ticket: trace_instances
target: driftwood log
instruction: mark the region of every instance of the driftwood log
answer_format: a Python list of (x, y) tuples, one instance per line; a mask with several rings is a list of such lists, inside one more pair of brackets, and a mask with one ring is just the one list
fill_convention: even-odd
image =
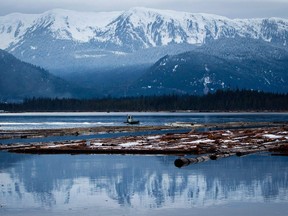
[[(207, 156), (202, 156), (194, 158), (188, 158), (182, 157), (175, 160), (174, 163), (175, 166), (181, 168), (179, 167), (187, 166), (191, 164), (208, 161), (209, 159), (213, 160), (217, 160), (219, 159), (228, 157), (236, 155), (240, 157), (240, 156), (244, 156), (250, 154), (257, 153), (265, 151), (273, 151), (273, 149), (275, 149), (279, 148), (279, 144), (287, 144), (287, 141), (282, 141), (276, 140), (278, 141), (262, 143), (262, 145), (257, 148), (253, 149), (242, 149), (235, 152), (232, 151), (230, 152), (219, 153), (211, 154)], [(282, 154), (280, 155), (284, 155), (286, 154)]]
[(175, 166), (181, 168), (179, 167), (187, 166), (191, 164), (193, 164), (203, 162), (210, 160), (210, 157), (208, 156), (199, 156), (201, 157), (192, 158), (188, 158), (182, 157), (175, 160), (174, 163)]

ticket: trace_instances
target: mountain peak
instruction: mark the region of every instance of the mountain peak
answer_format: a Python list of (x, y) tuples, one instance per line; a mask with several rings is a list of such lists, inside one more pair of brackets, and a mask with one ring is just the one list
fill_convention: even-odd
[(279, 36), (279, 30), (285, 38), (280, 39), (284, 45), (287, 35), (288, 21), (280, 18), (260, 19), (237, 19), (233, 20), (226, 17), (211, 14), (197, 13), (192, 13), (177, 11), (156, 9), (141, 7), (133, 7), (126, 11), (110, 12), (79, 12), (61, 9), (54, 9), (38, 15), (12, 14), (0, 18), (0, 48), (5, 49), (10, 49), (25, 37), (29, 37), (29, 33), (35, 35), (34, 31), (39, 32), (37, 28), (45, 26), (46, 34), (51, 34), (53, 38), (64, 40), (70, 40), (74, 42), (87, 43), (91, 41), (102, 42), (111, 44), (118, 46), (122, 44), (128, 47), (135, 41), (138, 47), (134, 45), (130, 46), (132, 50), (143, 48), (167, 45), (173, 43), (203, 44), (208, 39), (217, 39), (223, 37), (233, 37), (237, 36), (255, 38), (262, 38), (267, 41)]
[(35, 64), (39, 64), (39, 58), (43, 64), (48, 59), (55, 58), (60, 65), (68, 63), (67, 59), (60, 62), (58, 57), (63, 58), (69, 58), (70, 62), (76, 59), (84, 62), (84, 58), (96, 62), (111, 55), (119, 59), (121, 53), (132, 53), (140, 51), (150, 48), (160, 48), (177, 45), (185, 46), (190, 45), (201, 45), (218, 39), (241, 38), (253, 39), (265, 41), (285, 47), (287, 47), (288, 35), (288, 20), (278, 18), (262, 19), (231, 19), (217, 15), (198, 13), (191, 13), (178, 11), (154, 9), (142, 7), (134, 7), (126, 11), (110, 12), (77, 12), (68, 10), (58, 9), (51, 10), (41, 14), (31, 16), (25, 15), (8, 15), (4, 17), (0, 17), (0, 48), (9, 51), (17, 57), (25, 61)]

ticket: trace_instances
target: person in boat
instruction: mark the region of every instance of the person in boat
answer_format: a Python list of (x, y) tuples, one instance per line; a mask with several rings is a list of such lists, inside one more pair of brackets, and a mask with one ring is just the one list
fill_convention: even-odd
[(132, 123), (134, 121), (133, 116), (129, 115), (127, 117), (127, 121), (128, 123)]
[(132, 115), (127, 115), (127, 119), (126, 123), (131, 124), (137, 124), (140, 122), (135, 120), (134, 119)]

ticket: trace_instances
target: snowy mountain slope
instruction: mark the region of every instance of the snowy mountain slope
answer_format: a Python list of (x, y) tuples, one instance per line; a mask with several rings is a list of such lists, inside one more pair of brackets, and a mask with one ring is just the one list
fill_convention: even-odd
[(282, 48), (276, 46), (272, 46), (271, 43), (260, 41), (253, 39), (248, 40), (240, 39), (236, 42), (232, 39), (222, 39), (197, 48), (192, 51), (170, 56), (168, 55), (160, 59), (139, 79), (129, 88), (131, 93), (141, 95), (151, 95), (176, 93), (187, 94), (205, 94), (209, 92), (214, 92), (218, 89), (225, 89), (229, 88), (234, 89), (250, 89), (271, 92), (279, 92), (288, 93), (288, 88), (287, 84), (288, 80), (288, 51)]
[[(165, 46), (166, 54), (177, 54), (171, 46), (180, 45), (202, 45), (211, 41), (223, 38), (238, 38), (259, 39), (287, 48), (288, 30), (288, 20), (278, 18), (260, 19), (231, 19), (221, 16), (206, 14), (195, 14), (183, 12), (160, 10), (144, 8), (133, 8), (126, 11), (115, 12), (87, 13), (56, 9), (40, 14), (29, 15), (25, 14), (11, 14), (0, 18), (0, 48), (4, 49), (22, 60), (50, 69), (80, 68), (86, 65), (90, 67), (132, 64), (131, 58), (137, 53), (137, 63), (151, 63), (164, 55), (161, 51)], [(152, 58), (150, 55), (142, 56), (143, 50), (154, 48), (153, 53), (160, 52)]]
[(0, 34), (1, 40), (0, 45), (0, 49), (6, 49), (14, 45), (12, 44), (17, 44), (24, 36), (27, 31), (33, 24), (35, 19), (37, 19), (38, 15), (30, 15), (15, 13), (2, 17), (0, 17)]
[(99, 31), (99, 29), (105, 26), (121, 13), (119, 12), (88, 13), (57, 9), (53, 9), (55, 10), (48, 11), (42, 14), (35, 14), (31, 15), (27, 14), (10, 14), (6, 16), (0, 17), (0, 31), (1, 39), (0, 48), (3, 49), (14, 47), (19, 41), (24, 40), (30, 36), (37, 33), (39, 29), (46, 30), (46, 34), (51, 34), (54, 39), (63, 40), (70, 40), (83, 43), (87, 42), (95, 36), (95, 32)]
[(179, 43), (200, 44), (204, 43), (206, 39), (217, 39), (223, 37), (233, 37), (237, 36), (246, 37), (268, 41), (282, 40), (283, 44), (286, 43), (288, 27), (288, 20), (278, 18), (262, 19), (237, 19), (233, 20), (221, 16), (206, 14), (194, 14), (183, 12), (170, 11), (142, 8), (134, 8), (123, 12), (111, 12), (87, 13), (56, 9), (38, 15), (12, 14), (0, 18), (1, 38), (10, 35), (9, 41), (1, 40), (0, 48), (5, 49), (11, 49), (20, 39), (29, 37), (29, 34), (37, 33), (38, 28), (47, 30), (46, 34), (51, 34), (54, 39), (63, 40), (70, 40), (81, 43), (94, 42), (102, 43), (107, 42), (120, 46), (129, 46), (131, 41), (137, 43), (130, 45), (138, 49), (143, 48), (167, 45), (173, 43)]

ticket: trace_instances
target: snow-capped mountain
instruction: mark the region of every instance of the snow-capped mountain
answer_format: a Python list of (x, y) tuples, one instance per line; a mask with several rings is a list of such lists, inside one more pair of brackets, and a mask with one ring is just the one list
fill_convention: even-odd
[[(92, 68), (98, 65), (105, 66), (153, 62), (166, 54), (175, 54), (192, 49), (189, 45), (201, 45), (213, 40), (228, 38), (246, 38), (263, 40), (287, 48), (288, 32), (288, 20), (278, 18), (256, 19), (231, 19), (221, 16), (206, 14), (197, 14), (182, 12), (141, 8), (133, 8), (127, 11), (88, 13), (56, 9), (40, 14), (11, 14), (0, 18), (0, 48), (6, 50), (22, 60), (50, 69), (80, 68), (86, 65)], [(175, 49), (175, 45), (182, 48)], [(149, 52), (150, 48), (154, 50)]]
[(117, 12), (105, 13), (82, 13), (74, 11), (55, 9), (54, 10), (48, 11), (42, 14), (24, 14), (14, 13), (0, 18), (1, 39), (0, 49), (11, 49), (22, 43), (28, 38), (35, 35), (39, 35), (41, 33), (52, 36), (56, 40), (70, 40), (75, 42), (84, 43), (88, 42), (94, 38), (97, 31), (104, 27), (121, 13)]

